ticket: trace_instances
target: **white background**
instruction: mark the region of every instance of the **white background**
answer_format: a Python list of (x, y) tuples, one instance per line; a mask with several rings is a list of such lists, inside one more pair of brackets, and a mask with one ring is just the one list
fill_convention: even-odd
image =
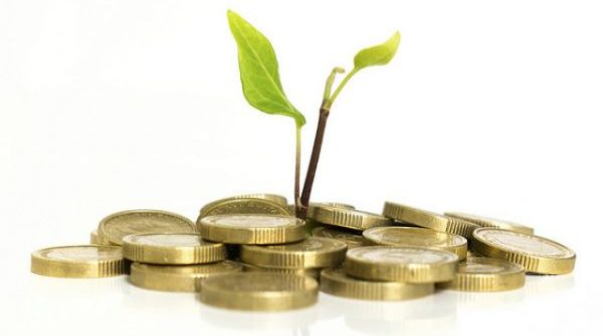
[[(0, 0), (0, 209), (2, 273), (0, 283), (3, 335), (41, 332), (60, 335), (123, 333), (154, 335), (170, 333), (303, 335), (387, 333), (454, 334), (594, 334), (600, 320), (601, 280), (602, 125), (603, 99), (603, 12), (600, 1), (412, 1), (371, 2), (329, 1), (128, 1), (124, 0), (52, 1)], [(213, 199), (246, 192), (271, 192), (292, 195), (295, 126), (289, 118), (262, 114), (249, 107), (241, 94), (235, 46), (226, 22), (227, 7), (237, 11), (270, 37), (279, 58), (282, 82), (288, 96), (309, 121), (303, 132), (304, 162), (308, 159), (325, 78), (333, 66), (351, 67), (353, 55), (361, 48), (385, 41), (396, 29), (403, 33), (399, 53), (389, 66), (363, 70), (350, 82), (332, 109), (313, 196), (315, 200), (348, 202), (364, 210), (379, 212), (385, 199), (437, 211), (463, 211), (512, 220), (535, 227), (537, 233), (572, 247), (578, 254), (576, 271), (570, 276), (529, 278), (526, 288), (511, 293), (474, 295), (443, 292), (427, 299), (401, 303), (359, 302), (321, 295), (318, 306), (297, 312), (277, 314), (245, 314), (206, 308), (191, 295), (150, 292), (130, 286), (124, 278), (82, 281), (40, 277), (29, 273), (29, 253), (41, 247), (88, 242), (88, 234), (106, 214), (127, 208), (157, 208), (179, 212), (194, 219), (201, 205)]]

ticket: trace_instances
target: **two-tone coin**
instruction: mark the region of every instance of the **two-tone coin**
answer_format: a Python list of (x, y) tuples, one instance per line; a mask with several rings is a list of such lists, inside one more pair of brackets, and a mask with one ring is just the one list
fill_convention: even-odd
[(143, 263), (160, 264), (183, 265), (211, 263), (224, 260), (227, 256), (226, 247), (220, 243), (203, 240), (200, 235), (196, 234), (178, 233), (152, 233), (146, 234), (129, 235), (123, 238), (123, 254), (126, 259)]
[(392, 220), (380, 215), (353, 209), (340, 208), (336, 207), (318, 205), (313, 208), (312, 214), (309, 214), (309, 218), (323, 224), (360, 231), (374, 227), (387, 226), (392, 224)]
[(203, 238), (207, 240), (231, 244), (242, 244), (261, 245), (291, 243), (304, 239), (306, 236), (304, 229), (304, 221), (290, 216), (283, 216), (256, 214), (249, 214), (245, 215), (219, 215), (200, 218), (197, 224), (199, 232)]
[(96, 278), (116, 276), (125, 274), (125, 264), (120, 247), (114, 246), (86, 245), (79, 246), (65, 246), (46, 248), (32, 253), (31, 258), (31, 272), (37, 274), (46, 276), (70, 278)]
[(460, 291), (481, 292), (492, 292), (513, 290), (524, 286), (525, 282), (525, 273), (522, 267), (514, 263), (499, 259), (479, 257), (473, 257), (468, 259), (460, 264), (456, 278), (452, 281), (439, 284), (438, 287)]
[(450, 217), (459, 219), (471, 222), (476, 224), (482, 227), (489, 227), (502, 229), (528, 234), (534, 234), (534, 229), (530, 227), (520, 224), (504, 220), (497, 219), (469, 214), (456, 212), (447, 212), (443, 215)]

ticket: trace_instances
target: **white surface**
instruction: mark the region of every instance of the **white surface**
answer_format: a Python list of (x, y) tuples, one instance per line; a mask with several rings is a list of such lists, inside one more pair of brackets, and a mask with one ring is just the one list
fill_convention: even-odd
[[(306, 335), (387, 333), (448, 334), (595, 334), (600, 319), (601, 287), (601, 226), (603, 81), (602, 12), (600, 1), (441, 1), (341, 2), (227, 1), (22, 1), (0, 0), (0, 206), (3, 243), (0, 310), (3, 334), (101, 335), (112, 332), (157, 335), (169, 333)], [(29, 274), (29, 253), (41, 247), (88, 242), (88, 235), (102, 217), (120, 209), (157, 208), (175, 211), (194, 218), (201, 204), (220, 197), (248, 192), (292, 193), (294, 126), (289, 119), (264, 115), (251, 109), (243, 99), (238, 78), (235, 46), (228, 30), (225, 13), (230, 7), (251, 21), (272, 40), (280, 62), (283, 85), (290, 99), (310, 120), (304, 131), (305, 162), (310, 150), (324, 80), (333, 65), (349, 67), (356, 50), (383, 40), (398, 28), (403, 36), (398, 56), (386, 67), (365, 70), (352, 80), (332, 109), (313, 199), (351, 203), (364, 210), (380, 211), (385, 199), (438, 211), (463, 211), (508, 219), (536, 227), (536, 232), (574, 248), (578, 255), (577, 269), (571, 276), (530, 278), (525, 289), (508, 293), (475, 295), (442, 292), (430, 298), (404, 303), (379, 303), (341, 300), (321, 294), (319, 305), (303, 311), (280, 314), (245, 314), (211, 309), (199, 303), (192, 295), (151, 292), (129, 286), (125, 278), (83, 281), (46, 278)]]

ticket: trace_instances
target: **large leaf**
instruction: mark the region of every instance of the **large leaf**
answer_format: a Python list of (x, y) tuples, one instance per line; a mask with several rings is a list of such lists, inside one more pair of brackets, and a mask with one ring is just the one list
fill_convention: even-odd
[(381, 44), (364, 49), (357, 53), (354, 59), (354, 66), (356, 71), (369, 66), (384, 65), (390, 62), (395, 55), (399, 45), (400, 39), (400, 33), (396, 31), (387, 41)]
[(230, 28), (238, 47), (238, 55), (240, 75), (244, 95), (249, 104), (265, 113), (285, 115), (295, 119), (298, 125), (305, 125), (305, 117), (291, 104), (284, 92), (280, 80), (276, 55), (270, 41), (259, 31), (235, 12), (229, 10), (227, 14)]

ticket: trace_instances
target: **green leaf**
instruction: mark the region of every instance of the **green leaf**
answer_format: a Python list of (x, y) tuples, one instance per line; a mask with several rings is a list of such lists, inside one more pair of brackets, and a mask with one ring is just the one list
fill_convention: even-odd
[(259, 31), (235, 12), (229, 10), (227, 13), (230, 29), (237, 43), (240, 75), (244, 95), (249, 104), (261, 111), (270, 114), (278, 114), (293, 117), (299, 126), (306, 124), (305, 117), (293, 106), (284, 93), (280, 80), (276, 55), (270, 41)]
[(381, 44), (364, 49), (357, 53), (354, 59), (354, 66), (356, 71), (369, 66), (382, 65), (389, 63), (396, 53), (400, 42), (400, 34), (397, 30), (387, 41)]

